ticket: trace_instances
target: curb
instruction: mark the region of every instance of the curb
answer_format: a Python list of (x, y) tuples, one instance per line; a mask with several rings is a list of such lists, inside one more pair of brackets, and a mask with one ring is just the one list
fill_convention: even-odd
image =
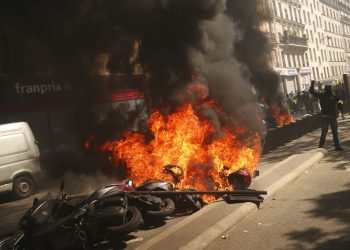
[[(179, 249), (184, 250), (202, 249), (207, 246), (222, 235), (226, 231), (230, 230), (232, 228), (237, 225), (246, 218), (251, 215), (258, 210), (257, 206), (252, 203), (246, 203), (239, 206), (239, 208), (214, 225)], [(284, 176), (278, 181), (266, 188), (267, 193), (266, 198), (267, 199), (269, 198), (284, 186), (291, 182), (299, 176), (304, 171), (320, 161), (326, 155), (327, 151), (325, 150), (319, 150), (315, 154), (306, 161), (300, 165), (291, 172)]]
[[(181, 250), (186, 250), (203, 249), (214, 241), (219, 238), (227, 231), (238, 225), (239, 223), (258, 210), (257, 204), (249, 203), (238, 204), (237, 209), (236, 209), (199, 235), (180, 247)], [(265, 198), (268, 199), (280, 189), (284, 186), (291, 182), (307, 169), (311, 167), (322, 159), (326, 155), (327, 151), (323, 149), (318, 149), (313, 155), (297, 167), (266, 188), (267, 194)], [(198, 217), (215, 208), (217, 204), (213, 204), (210, 206), (206, 207), (165, 231), (161, 233), (137, 247), (136, 249), (150, 249), (158, 243), (195, 220)], [(283, 161), (271, 167), (273, 169), (280, 167), (285, 163), (291, 161), (295, 156), (303, 154), (296, 154), (298, 155), (293, 155), (287, 158)], [(255, 178), (258, 179), (269, 174), (273, 170), (267, 170), (267, 173)]]

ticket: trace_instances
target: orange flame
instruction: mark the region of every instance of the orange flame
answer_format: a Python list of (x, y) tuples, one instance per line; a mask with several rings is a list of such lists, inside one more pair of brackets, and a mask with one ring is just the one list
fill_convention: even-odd
[(289, 112), (283, 111), (278, 107), (276, 106), (271, 106), (271, 109), (275, 120), (278, 125), (281, 126), (285, 125), (294, 121), (293, 117)]
[[(123, 139), (106, 143), (99, 149), (111, 151), (114, 156), (114, 165), (118, 166), (121, 161), (126, 162), (129, 177), (138, 185), (149, 179), (158, 179), (170, 181), (175, 179), (165, 171), (164, 166), (169, 165), (176, 165), (179, 167), (172, 171), (182, 172), (177, 174), (181, 177), (175, 184), (177, 188), (193, 188), (197, 190), (230, 190), (232, 189), (227, 180), (228, 175), (244, 167), (252, 174), (254, 172), (260, 156), (260, 136), (256, 133), (247, 135), (247, 129), (240, 127), (234, 129), (227, 127), (223, 128), (219, 137), (212, 124), (205, 118), (201, 118), (196, 114), (192, 104), (184, 104), (178, 108), (175, 113), (168, 115), (164, 115), (157, 111), (153, 112), (148, 121), (149, 128), (154, 137), (150, 142), (146, 142), (144, 137), (141, 133), (126, 132)], [(219, 106), (213, 101), (208, 101), (205, 105), (212, 105), (215, 109), (220, 110)]]

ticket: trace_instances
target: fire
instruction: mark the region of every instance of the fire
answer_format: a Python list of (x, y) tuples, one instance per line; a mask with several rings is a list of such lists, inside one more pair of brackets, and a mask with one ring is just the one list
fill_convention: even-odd
[[(227, 180), (227, 176), (243, 167), (247, 169), (252, 176), (258, 162), (260, 154), (260, 138), (258, 134), (249, 134), (245, 128), (241, 127), (226, 126), (220, 131), (219, 135), (209, 120), (196, 113), (195, 108), (191, 103), (181, 105), (173, 114), (163, 115), (158, 111), (154, 111), (147, 122), (154, 139), (147, 142), (143, 134), (128, 131), (124, 135), (123, 139), (105, 143), (100, 149), (112, 152), (114, 156), (113, 163), (116, 167), (122, 162), (126, 163), (129, 177), (138, 185), (149, 179), (160, 179), (175, 182), (176, 188), (193, 188), (197, 190), (228, 190), (232, 189)], [(210, 105), (216, 110), (221, 110), (215, 101), (207, 101), (204, 105)]]
[(285, 125), (293, 121), (293, 116), (291, 116), (289, 112), (283, 111), (278, 107), (276, 106), (272, 106), (271, 109), (275, 120), (278, 125), (281, 126)]

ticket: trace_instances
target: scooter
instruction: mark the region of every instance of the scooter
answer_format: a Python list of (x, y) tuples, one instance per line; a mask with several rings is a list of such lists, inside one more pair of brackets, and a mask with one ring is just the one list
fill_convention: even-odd
[[(199, 210), (204, 206), (204, 202), (202, 196), (200, 195), (185, 194), (181, 194), (181, 192), (176, 193), (166, 194), (172, 191), (175, 191), (174, 186), (171, 182), (158, 180), (149, 180), (136, 188), (136, 191), (147, 192), (159, 191), (164, 192), (164, 195), (160, 194), (158, 196), (150, 195), (151, 196), (156, 197), (165, 201), (169, 204), (172, 203), (174, 204), (174, 208), (171, 213), (173, 216), (186, 215), (193, 213)], [(180, 191), (196, 191), (192, 189), (182, 190)], [(149, 211), (148, 214), (156, 214), (152, 211)]]
[(128, 199), (128, 203), (133, 206), (137, 207), (141, 212), (144, 220), (148, 222), (156, 222), (163, 221), (167, 216), (172, 215), (175, 209), (175, 205), (173, 200), (167, 197), (156, 196), (148, 194), (140, 194), (139, 191), (143, 191), (158, 190), (158, 191), (163, 190), (168, 183), (164, 182), (158, 182), (154, 183), (146, 182), (138, 187), (135, 186), (131, 180), (127, 180), (125, 185), (131, 187), (126, 193)]

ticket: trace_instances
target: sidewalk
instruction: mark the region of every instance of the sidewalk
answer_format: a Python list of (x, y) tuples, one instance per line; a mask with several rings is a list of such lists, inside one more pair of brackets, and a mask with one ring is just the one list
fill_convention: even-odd
[[(147, 240), (128, 245), (126, 249), (203, 249), (216, 239), (220, 238), (225, 232), (239, 223), (244, 219), (253, 213), (259, 211), (254, 203), (231, 204), (227, 204), (223, 202), (217, 202), (208, 205), (200, 211), (169, 227)], [(321, 160), (328, 151), (340, 154), (343, 153), (334, 151), (331, 132), (327, 135), (326, 147), (323, 149), (317, 149), (320, 133), (320, 128), (273, 151), (263, 156), (258, 167), (261, 175), (254, 179), (251, 188), (262, 190), (268, 190), (268, 195), (264, 197), (268, 199), (281, 188), (297, 178), (301, 174)], [(347, 119), (339, 122), (339, 133), (341, 143), (349, 132), (350, 120), (348, 117)]]

